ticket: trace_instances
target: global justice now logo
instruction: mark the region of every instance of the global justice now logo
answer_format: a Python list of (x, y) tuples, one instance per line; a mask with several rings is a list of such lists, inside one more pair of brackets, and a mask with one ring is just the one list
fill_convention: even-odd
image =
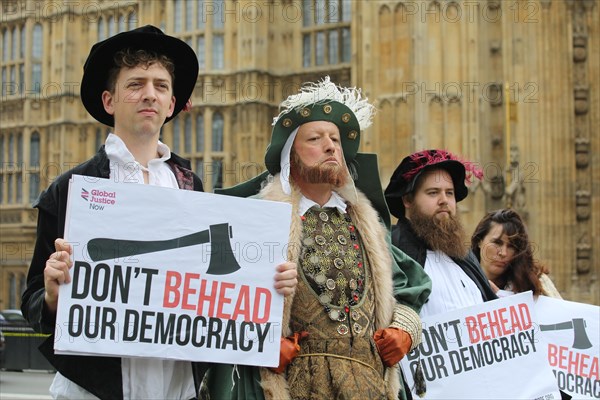
[(96, 211), (102, 211), (106, 206), (115, 205), (116, 203), (116, 192), (107, 191), (94, 189), (90, 192), (82, 187), (81, 195), (82, 199), (89, 202), (89, 208)]

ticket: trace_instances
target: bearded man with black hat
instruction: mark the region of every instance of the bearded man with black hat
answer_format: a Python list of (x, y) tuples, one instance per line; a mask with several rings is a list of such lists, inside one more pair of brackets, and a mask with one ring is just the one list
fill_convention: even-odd
[(285, 298), (279, 367), (273, 369), (238, 366), (213, 366), (207, 375), (207, 397), (213, 399), (397, 399), (403, 392), (397, 362), (420, 343), (421, 327), (418, 313), (430, 290), (430, 282), (420, 266), (397, 250), (392, 253), (389, 235), (390, 218), (381, 189), (375, 154), (357, 154), (361, 131), (369, 126), (374, 109), (356, 88), (338, 88), (328, 77), (318, 83), (305, 85), (300, 92), (287, 98), (281, 105), (282, 111), (274, 120), (271, 141), (265, 155), (267, 171), (252, 180), (219, 192), (227, 194), (291, 203), (292, 216), (287, 259), (297, 262), (300, 279), (295, 294)]
[[(146, 358), (129, 358), (56, 355), (53, 348), (59, 285), (70, 281), (71, 247), (63, 238), (69, 179), (74, 174), (111, 179), (117, 182), (146, 184), (197, 191), (202, 191), (202, 181), (190, 170), (190, 163), (174, 154), (159, 138), (161, 128), (187, 106), (198, 76), (198, 61), (195, 53), (184, 41), (164, 34), (159, 28), (150, 25), (118, 34), (93, 46), (85, 63), (81, 89), (82, 102), (90, 114), (98, 121), (114, 128), (105, 143), (94, 157), (60, 176), (42, 193), (34, 206), (38, 208), (37, 239), (22, 300), (22, 311), (37, 332), (52, 334), (39, 348), (58, 372), (50, 388), (53, 397), (64, 399), (190, 399), (196, 397), (206, 364)], [(279, 266), (275, 285), (280, 293), (290, 294), (297, 283), (294, 263), (286, 263)], [(142, 218), (155, 218), (160, 230), (160, 214)]]
[(462, 160), (448, 151), (435, 149), (417, 152), (404, 158), (393, 174), (389, 184), (385, 191), (385, 197), (391, 213), (399, 219), (392, 232), (392, 242), (421, 265), (432, 280), (432, 291), (427, 302), (421, 310), (421, 317), (434, 315), (460, 308), (467, 307), (497, 298), (490, 286), (474, 254), (469, 250), (468, 241), (463, 226), (458, 217), (457, 203), (467, 197), (468, 191), (465, 182), (470, 182), (474, 177), (481, 179), (483, 174), (473, 163)]

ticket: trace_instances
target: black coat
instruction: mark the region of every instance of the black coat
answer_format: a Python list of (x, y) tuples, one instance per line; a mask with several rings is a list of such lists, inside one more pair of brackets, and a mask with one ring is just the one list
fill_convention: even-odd
[[(392, 229), (392, 243), (399, 248), (416, 261), (423, 267), (425, 266), (427, 247), (423, 240), (418, 237), (410, 225), (408, 220), (401, 218), (398, 222)], [(478, 261), (473, 253), (470, 250), (465, 258), (451, 258), (469, 277), (476, 285), (481, 293), (484, 301), (494, 300), (498, 298), (492, 289)]]
[[(110, 173), (109, 161), (103, 145), (94, 157), (59, 176), (40, 196), (34, 205), (38, 210), (37, 238), (27, 280), (27, 287), (22, 297), (22, 312), (37, 332), (51, 334), (49, 338), (40, 346), (40, 350), (49, 361), (62, 375), (101, 399), (123, 399), (122, 382), (121, 358), (113, 357), (56, 355), (53, 350), (54, 340), (55, 316), (46, 313), (44, 299), (44, 272), (45, 264), (51, 254), (55, 252), (54, 243), (55, 239), (64, 237), (65, 218), (69, 180), (73, 174), (109, 179)], [(167, 163), (171, 166), (181, 189), (203, 191), (202, 181), (190, 170), (190, 162), (172, 153)], [(191, 363), (197, 391), (207, 366), (202, 363)]]

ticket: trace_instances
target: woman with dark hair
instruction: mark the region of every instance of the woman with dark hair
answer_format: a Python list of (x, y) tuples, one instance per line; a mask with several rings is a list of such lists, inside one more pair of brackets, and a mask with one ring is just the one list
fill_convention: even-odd
[(535, 296), (542, 295), (557, 298), (562, 298), (547, 274), (549, 273), (548, 268), (534, 261), (532, 248), (524, 222), (518, 213), (511, 209), (501, 209), (489, 213), (481, 220), (475, 230), (471, 240), (472, 249), (497, 295), (500, 296), (523, 292), (531, 290)]

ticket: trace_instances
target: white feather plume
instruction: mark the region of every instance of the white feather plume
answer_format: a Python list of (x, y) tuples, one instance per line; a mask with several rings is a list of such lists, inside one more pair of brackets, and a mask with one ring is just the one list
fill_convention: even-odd
[(362, 98), (360, 89), (339, 87), (331, 81), (328, 75), (323, 80), (316, 83), (308, 83), (302, 87), (300, 93), (290, 96), (280, 104), (281, 112), (273, 121), (273, 126), (285, 114), (293, 110), (297, 111), (307, 106), (318, 104), (323, 104), (329, 101), (336, 101), (345, 105), (354, 113), (359, 123), (361, 131), (369, 127), (372, 122), (372, 117), (375, 111), (375, 107), (369, 103), (367, 98)]

